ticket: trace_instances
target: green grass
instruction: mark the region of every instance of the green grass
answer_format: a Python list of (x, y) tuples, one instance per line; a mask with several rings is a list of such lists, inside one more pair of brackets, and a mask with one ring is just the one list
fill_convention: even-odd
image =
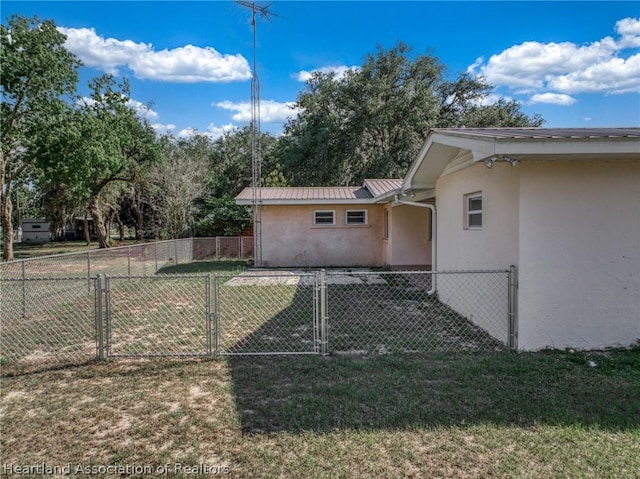
[[(603, 354), (566, 352), (414, 355), (386, 355), (363, 358), (339, 357), (236, 357), (214, 360), (122, 360), (3, 378), (0, 396), (3, 464), (32, 464), (159, 465), (173, 464), (220, 466), (232, 477), (293, 478), (449, 478), (637, 478), (640, 473), (640, 348)], [(183, 473), (168, 477), (210, 477)]]

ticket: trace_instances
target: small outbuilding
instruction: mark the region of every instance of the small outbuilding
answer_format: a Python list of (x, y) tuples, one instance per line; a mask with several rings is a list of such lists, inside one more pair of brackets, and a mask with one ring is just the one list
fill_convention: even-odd
[(22, 230), (22, 242), (29, 243), (43, 243), (51, 240), (50, 223), (43, 218), (33, 218), (29, 219), (23, 219), (21, 224)]

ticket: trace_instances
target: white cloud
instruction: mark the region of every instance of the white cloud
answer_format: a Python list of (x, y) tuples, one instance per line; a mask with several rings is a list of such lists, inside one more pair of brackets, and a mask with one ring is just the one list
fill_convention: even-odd
[(227, 124), (219, 127), (211, 123), (204, 132), (199, 130), (195, 128), (187, 128), (180, 131), (177, 136), (181, 138), (187, 138), (196, 135), (202, 135), (209, 136), (213, 141), (221, 137), (226, 133), (234, 131), (239, 128), (235, 125), (231, 124)]
[(348, 71), (355, 71), (360, 68), (356, 66), (329, 66), (310, 71), (303, 70), (291, 76), (301, 82), (306, 82), (311, 79), (314, 72), (319, 72), (324, 74), (328, 74), (333, 73), (336, 79), (340, 79), (344, 77)]
[(172, 132), (176, 127), (176, 125), (172, 124), (151, 123), (151, 127), (153, 128), (157, 135), (167, 134)]
[(631, 48), (640, 47), (640, 19), (626, 18), (616, 23), (616, 32), (623, 37), (620, 41), (620, 46), (623, 48)]
[(207, 82), (222, 82), (243, 81), (252, 77), (248, 61), (241, 55), (224, 55), (209, 46), (204, 48), (188, 45), (170, 50), (155, 51), (151, 44), (102, 37), (96, 34), (94, 29), (82, 28), (78, 29), (58, 27), (59, 31), (67, 36), (65, 46), (80, 58), (86, 66), (95, 67), (112, 74), (119, 74), (119, 67), (128, 67), (137, 78), (182, 83)]
[[(284, 121), (293, 116), (297, 115), (298, 111), (294, 106), (294, 102), (277, 102), (270, 100), (262, 100), (260, 103), (260, 121), (266, 123), (275, 123)], [(224, 102), (215, 103), (212, 105), (230, 111), (237, 112), (231, 116), (234, 121), (245, 123), (251, 121), (251, 102), (242, 102), (236, 103), (229, 101)]]
[(130, 99), (127, 103), (128, 107), (136, 111), (137, 115), (141, 118), (143, 118), (151, 122), (158, 119), (159, 116), (157, 112), (155, 111), (148, 105), (136, 100)]
[[(626, 18), (617, 22), (615, 28), (619, 38), (606, 37), (585, 45), (579, 45), (570, 42), (554, 43), (543, 43), (532, 41), (513, 46), (498, 54), (492, 56), (487, 60), (479, 58), (466, 70), (470, 73), (484, 76), (492, 85), (508, 87), (517, 93), (528, 93), (540, 95), (551, 91), (566, 95), (584, 92), (594, 92), (610, 94), (640, 91), (640, 61), (637, 54), (624, 58), (625, 49), (640, 47), (640, 19)], [(555, 97), (556, 100), (567, 101), (567, 98)]]
[(571, 105), (576, 102), (575, 98), (565, 94), (553, 93), (546, 93), (536, 94), (532, 96), (529, 101), (531, 103), (543, 103), (560, 105), (565, 106)]

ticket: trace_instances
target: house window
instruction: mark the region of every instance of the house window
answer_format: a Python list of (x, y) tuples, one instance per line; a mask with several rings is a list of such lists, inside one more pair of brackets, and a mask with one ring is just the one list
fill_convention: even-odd
[(335, 211), (331, 210), (319, 210), (314, 212), (314, 225), (322, 226), (327, 225), (335, 225)]
[(481, 229), (483, 224), (482, 197), (482, 192), (476, 193), (465, 195), (465, 229)]
[(367, 225), (367, 210), (346, 210), (345, 225)]
[(37, 224), (33, 224), (32, 227), (32, 229), (40, 229), (41, 227), (41, 225)]

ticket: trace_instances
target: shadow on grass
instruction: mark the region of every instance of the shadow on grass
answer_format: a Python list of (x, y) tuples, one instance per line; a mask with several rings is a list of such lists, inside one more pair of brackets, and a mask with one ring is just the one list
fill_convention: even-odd
[[(436, 335), (450, 334), (444, 343), (449, 353), (423, 347), (416, 352), (407, 353), (398, 348), (387, 354), (376, 354), (370, 349), (366, 355), (292, 356), (232, 356), (228, 358), (238, 415), (245, 435), (279, 432), (330, 431), (338, 429), (378, 429), (403, 430), (418, 427), (439, 427), (490, 424), (528, 426), (536, 424), (595, 427), (611, 430), (637, 429), (640, 424), (640, 348), (597, 355), (563, 352), (517, 353), (495, 349), (495, 343), (479, 341), (481, 348), (464, 351), (467, 339), (456, 346), (453, 341), (460, 338), (461, 325), (457, 323), (448, 334), (440, 327)], [(270, 351), (286, 351), (287, 344), (293, 351), (303, 323), (293, 323), (293, 318), (312, 327), (312, 312), (308, 308), (303, 319), (300, 314), (311, 296), (305, 288), (299, 287), (287, 306), (257, 326), (229, 349), (233, 352), (252, 353), (266, 351), (271, 342), (282, 348)], [(356, 330), (351, 345), (342, 337), (347, 349), (359, 350), (357, 343), (370, 345), (385, 339), (381, 336), (369, 337), (366, 333), (372, 329), (365, 316), (343, 318), (362, 329)], [(403, 302), (391, 302), (392, 307), (378, 315), (389, 323), (398, 324), (389, 314)], [(416, 334), (429, 335), (428, 329), (404, 329), (415, 343)], [(346, 332), (333, 322), (329, 336), (337, 331)], [(401, 334), (396, 334), (396, 344), (402, 344)], [(249, 317), (239, 309), (237, 317)], [(268, 297), (275, 297), (276, 293), (271, 289)], [(596, 367), (588, 365), (592, 359)]]
[(255, 434), (282, 431), (331, 431), (337, 429), (408, 429), (419, 427), (490, 424), (528, 426), (538, 423), (549, 425), (595, 427), (610, 430), (638, 429), (640, 422), (640, 349), (595, 358), (596, 367), (589, 367), (586, 354), (555, 352), (520, 354), (511, 352), (390, 355), (363, 357), (233, 357), (229, 359), (238, 414), (245, 434)]
[(240, 273), (246, 269), (246, 261), (195, 261), (191, 263), (174, 265), (174, 264), (165, 266), (159, 269), (156, 274), (190, 274), (213, 273)]

